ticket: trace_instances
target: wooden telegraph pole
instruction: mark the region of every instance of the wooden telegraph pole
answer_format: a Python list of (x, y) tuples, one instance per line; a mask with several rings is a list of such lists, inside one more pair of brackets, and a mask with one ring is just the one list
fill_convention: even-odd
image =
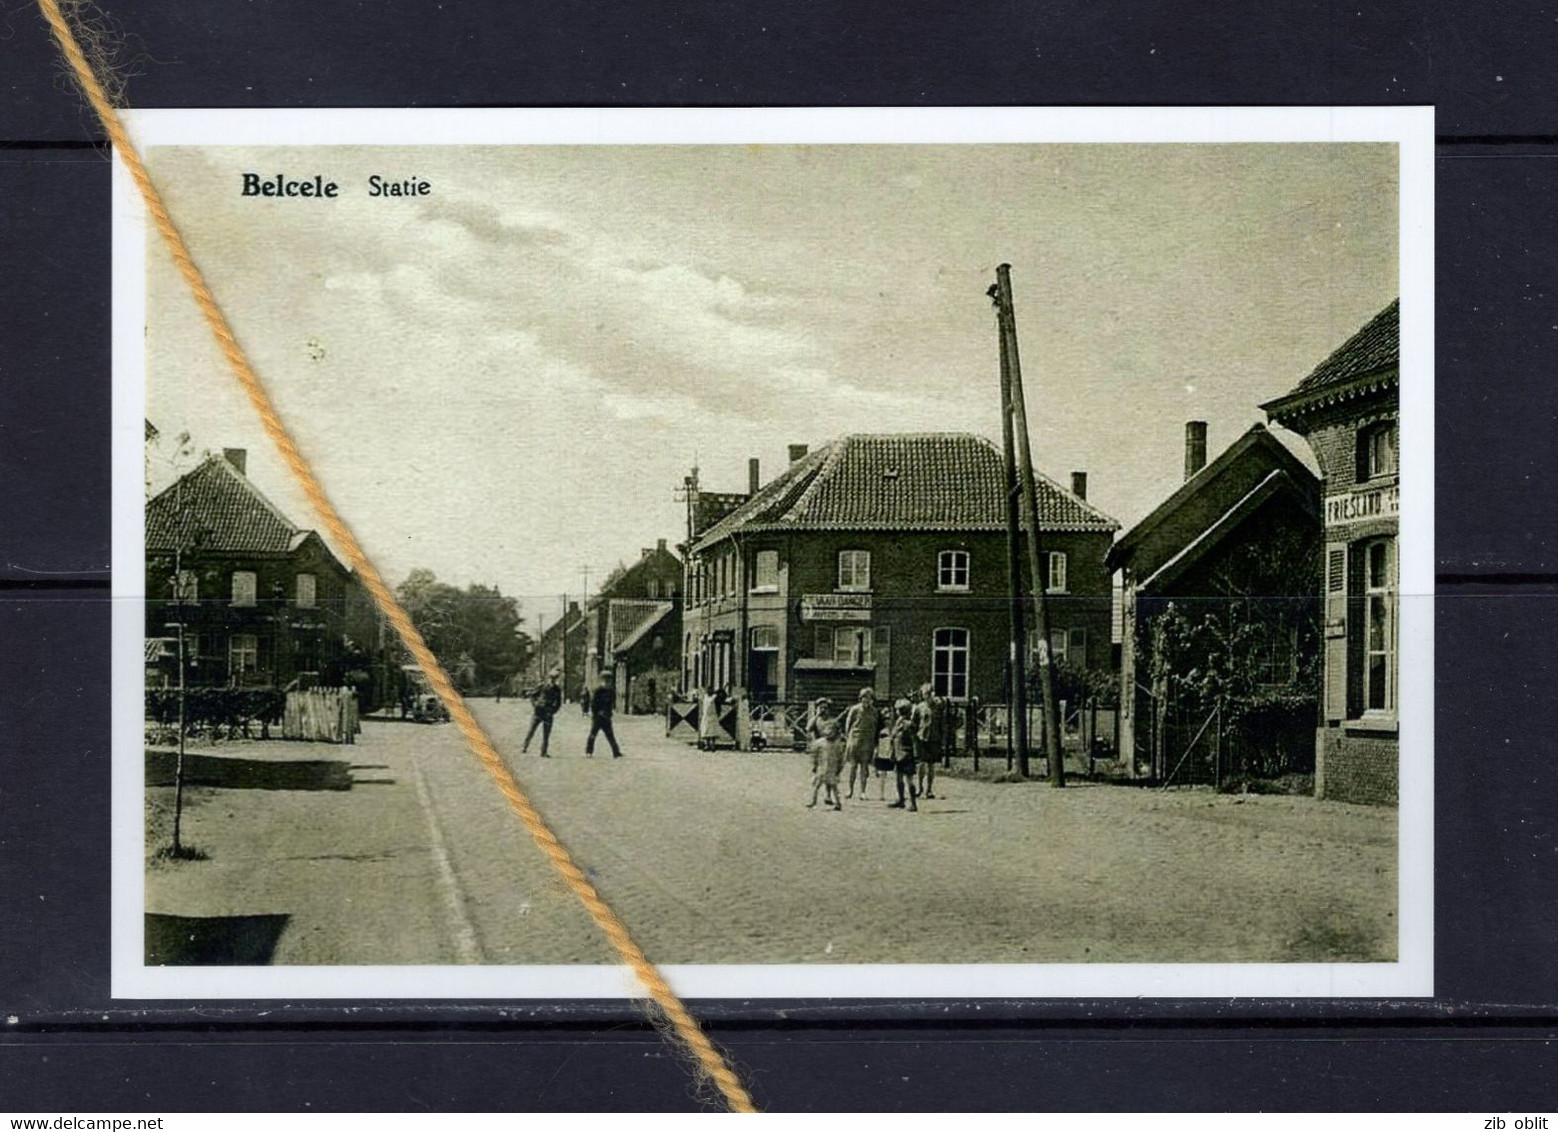
[[(1017, 475), (1014, 444), (1010, 373), (1007, 341), (1003, 330), (999, 337), (1005, 496), (1011, 631), (1008, 663), (1010, 716), (1009, 731), (1015, 750), (1019, 773), (1025, 778), (1030, 774), (1025, 650), (1026, 631), (1022, 587), (1022, 565), (1019, 500), (1022, 489)], [(991, 287), (990, 293), (999, 306), (998, 287)]]
[(1060, 725), (1050, 649), (1050, 625), (1047, 606), (1039, 517), (1012, 297), (1009, 263), (998, 265), (994, 297), (998, 314), (1003, 366), (1003, 386), (1008, 390), (1005, 430), (1015, 434), (1024, 519), (1028, 528), (1027, 542), (1030, 584), (1034, 605), (1045, 749), (1049, 761), (1051, 786), (1062, 787), (1065, 783), (1064, 759), (1060, 738)]

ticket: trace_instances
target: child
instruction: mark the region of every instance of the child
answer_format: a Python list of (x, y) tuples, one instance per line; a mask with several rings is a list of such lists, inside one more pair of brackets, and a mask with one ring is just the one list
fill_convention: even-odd
[(842, 727), (846, 742), (846, 757), (851, 765), (848, 780), (848, 797), (855, 797), (856, 779), (858, 773), (860, 796), (864, 800), (874, 752), (881, 726), (873, 689), (867, 687), (861, 689), (857, 702), (844, 714)]
[(839, 781), (844, 759), (844, 745), (841, 739), (837, 720), (830, 720), (822, 725), (822, 735), (811, 744), (812, 756), (813, 794), (807, 808), (815, 808), (820, 790), (824, 792), (824, 803), (836, 811), (843, 809), (839, 795)]
[(907, 809), (917, 812), (917, 791), (915, 781), (916, 762), (915, 757), (916, 727), (911, 704), (907, 699), (900, 699), (896, 706), (896, 718), (892, 728), (890, 744), (895, 776), (898, 801), (889, 804), (889, 808), (905, 808), (906, 782), (907, 786)]

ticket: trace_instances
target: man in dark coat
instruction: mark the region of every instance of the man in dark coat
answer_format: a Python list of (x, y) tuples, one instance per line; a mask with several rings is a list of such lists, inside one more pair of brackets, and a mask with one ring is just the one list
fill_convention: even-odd
[(604, 734), (612, 749), (614, 759), (623, 756), (615, 738), (612, 724), (616, 695), (612, 673), (608, 670), (601, 673), (600, 682), (590, 699), (591, 728), (586, 743), (586, 756), (593, 756), (593, 750), (597, 734)]
[(547, 683), (536, 688), (530, 696), (533, 711), (531, 725), (522, 747), (522, 753), (528, 752), (529, 745), (538, 727), (542, 729), (542, 742), (540, 757), (549, 757), (548, 748), (554, 719), (562, 704), (562, 691), (558, 682), (558, 672), (554, 670), (549, 675)]

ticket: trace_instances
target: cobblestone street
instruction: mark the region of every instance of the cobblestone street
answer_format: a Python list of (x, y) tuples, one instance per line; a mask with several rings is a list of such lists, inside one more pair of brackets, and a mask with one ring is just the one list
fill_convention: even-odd
[[(1057, 793), (1039, 782), (994, 784), (945, 777), (917, 815), (887, 808), (873, 788), (838, 812), (809, 808), (808, 757), (790, 752), (706, 753), (664, 738), (656, 717), (618, 719), (625, 759), (582, 757), (587, 720), (567, 709), (558, 717), (549, 760), (517, 753), (530, 712), (524, 703), (478, 701), (477, 711), (550, 821), (654, 958), (669, 963), (1388, 961), (1395, 954), (1395, 811), (1290, 797), (1234, 796), (1081, 784)], [(184, 836), (210, 860), (153, 864), (148, 873), (148, 912), (186, 916), (285, 916), (273, 963), (610, 963), (608, 947), (529, 840), (453, 727), (369, 721), (355, 747), (273, 743), (228, 745), (214, 758), (283, 763), (348, 759), (350, 789), (262, 788), (197, 785), (191, 789)]]

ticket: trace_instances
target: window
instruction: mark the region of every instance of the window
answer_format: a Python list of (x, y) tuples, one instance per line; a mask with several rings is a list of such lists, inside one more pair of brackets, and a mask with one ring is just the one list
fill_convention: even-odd
[(830, 661), (837, 665), (856, 667), (871, 665), (874, 661), (872, 645), (873, 637), (871, 629), (866, 626), (817, 626), (815, 655), (817, 659)]
[(933, 631), (933, 688), (936, 695), (954, 699), (966, 699), (968, 694), (969, 632), (962, 628), (944, 628)]
[(1363, 548), (1364, 570), (1363, 648), (1364, 672), (1363, 707), (1366, 712), (1388, 713), (1395, 711), (1396, 659), (1396, 599), (1394, 539), (1383, 539), (1366, 543)]
[(1276, 625), (1271, 627), (1255, 647), (1253, 656), (1255, 684), (1270, 687), (1279, 687), (1291, 684), (1296, 674), (1296, 629), (1291, 626)]
[[(1078, 663), (1085, 663), (1086, 629), (1052, 629), (1050, 635), (1050, 659), (1053, 664)], [(1029, 651), (1032, 665), (1036, 666), (1039, 662), (1038, 651), (1039, 636), (1036, 630), (1029, 630)]]
[(1048, 553), (1048, 563), (1046, 593), (1067, 593), (1067, 553), (1053, 551)]
[(311, 573), (299, 573), (296, 577), (296, 607), (310, 609), (316, 607), (316, 576)]
[(967, 551), (957, 550), (940, 551), (938, 558), (938, 589), (944, 590), (965, 591), (969, 588), (970, 556)]
[(229, 664), (230, 674), (235, 677), (258, 669), (258, 638), (252, 634), (236, 634), (229, 639)]
[(1361, 481), (1395, 474), (1398, 469), (1398, 427), (1396, 422), (1392, 421), (1372, 426), (1359, 432), (1357, 478)]
[(862, 550), (845, 550), (839, 552), (838, 589), (842, 591), (867, 591), (871, 590), (870, 552)]
[(193, 604), (198, 603), (198, 577), (194, 571), (180, 570), (173, 580), (173, 597), (177, 602)]
[(778, 627), (771, 626), (755, 626), (750, 630), (751, 636), (751, 649), (755, 651), (778, 651)]
[(1068, 631), (1068, 654), (1074, 663), (1086, 665), (1087, 661), (1087, 636), (1085, 628), (1073, 628)]
[(242, 606), (251, 607), (256, 604), (257, 596), (257, 578), (255, 573), (250, 571), (235, 571), (232, 575), (232, 585), (231, 598), (233, 606)]
[(778, 552), (774, 550), (761, 550), (756, 553), (754, 559), (754, 578), (752, 588), (752, 592), (776, 592), (778, 588)]

